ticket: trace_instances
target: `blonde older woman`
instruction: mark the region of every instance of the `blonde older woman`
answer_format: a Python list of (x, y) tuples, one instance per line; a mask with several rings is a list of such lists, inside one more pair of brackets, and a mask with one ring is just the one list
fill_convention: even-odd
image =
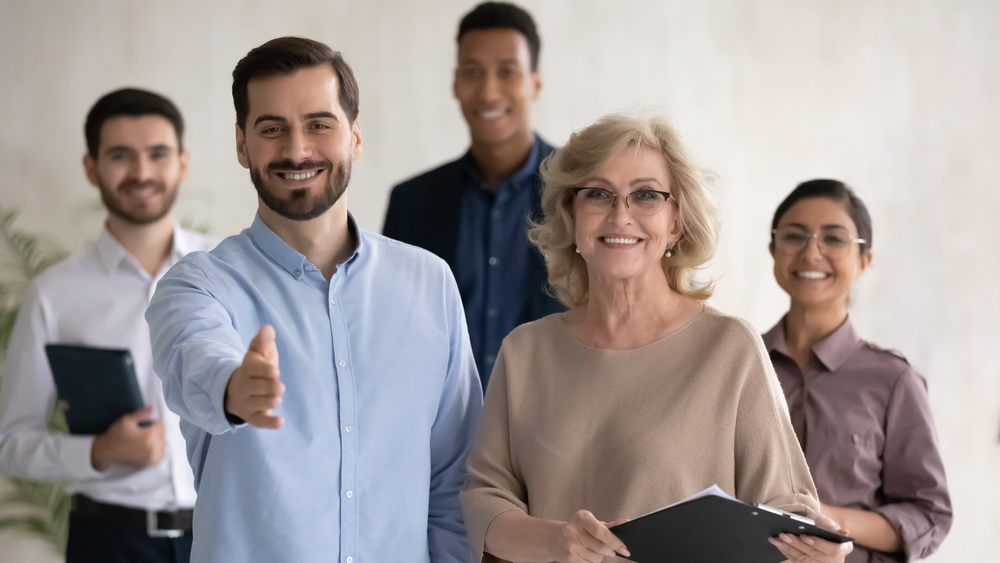
[[(616, 114), (578, 132), (542, 165), (544, 220), (529, 231), (533, 242), (545, 256), (551, 284), (569, 311), (520, 326), (505, 339), (493, 372), (461, 499), (474, 560), (594, 562), (630, 552), (609, 530), (614, 521), (636, 517), (682, 499), (715, 483), (737, 498), (816, 517), (819, 509), (815, 488), (791, 426), (782, 393), (758, 334), (750, 324), (704, 305), (712, 286), (695, 282), (695, 270), (711, 257), (719, 228), (718, 214), (676, 131), (661, 117)], [(773, 542), (794, 561), (842, 561), (851, 548), (814, 538), (787, 536)]]

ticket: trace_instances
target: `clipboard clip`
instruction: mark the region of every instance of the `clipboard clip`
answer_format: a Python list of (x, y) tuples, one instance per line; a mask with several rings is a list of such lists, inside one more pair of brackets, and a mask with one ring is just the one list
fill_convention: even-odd
[(752, 506), (778, 515), (785, 516), (797, 521), (811, 525), (815, 525), (815, 521), (807, 517), (785, 511), (760, 503), (752, 503)]

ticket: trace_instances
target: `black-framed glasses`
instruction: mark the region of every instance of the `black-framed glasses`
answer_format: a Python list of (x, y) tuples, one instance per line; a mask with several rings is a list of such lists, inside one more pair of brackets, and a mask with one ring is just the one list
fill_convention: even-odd
[[(631, 214), (644, 216), (653, 215), (662, 210), (670, 197), (671, 193), (647, 189), (640, 189), (625, 196), (625, 203)], [(607, 189), (595, 187), (575, 187), (569, 188), (585, 210), (596, 212), (606, 212), (612, 210), (617, 203), (619, 195)]]
[(811, 233), (798, 226), (788, 225), (771, 231), (774, 238), (775, 249), (782, 254), (791, 255), (797, 254), (806, 248), (811, 238), (816, 238), (820, 253), (832, 260), (837, 260), (844, 257), (854, 244), (868, 244), (864, 239), (853, 238), (848, 230), (842, 227), (826, 227), (815, 233)]

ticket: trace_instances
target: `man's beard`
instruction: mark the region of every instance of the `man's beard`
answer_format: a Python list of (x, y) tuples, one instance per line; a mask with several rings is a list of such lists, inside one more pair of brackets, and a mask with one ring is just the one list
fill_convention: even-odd
[(307, 221), (322, 215), (338, 201), (345, 191), (350, 179), (352, 162), (348, 160), (340, 162), (335, 169), (329, 160), (319, 161), (305, 161), (297, 164), (289, 160), (269, 163), (266, 168), (269, 173), (280, 171), (294, 171), (310, 169), (320, 169), (329, 175), (321, 193), (312, 198), (309, 197), (309, 188), (291, 190), (289, 198), (281, 198), (272, 191), (264, 180), (259, 169), (250, 164), (250, 176), (260, 198), (269, 209), (286, 218), (297, 221)]
[[(101, 180), (99, 184), (102, 200), (110, 213), (136, 225), (146, 225), (157, 222), (170, 212), (178, 191), (178, 186), (174, 186), (173, 189), (167, 189), (165, 183), (152, 181), (141, 182), (130, 180), (121, 183), (114, 189), (108, 188)], [(163, 194), (162, 204), (161, 208), (150, 210), (129, 210), (114, 195), (122, 190), (144, 185), (153, 187), (156, 192)]]

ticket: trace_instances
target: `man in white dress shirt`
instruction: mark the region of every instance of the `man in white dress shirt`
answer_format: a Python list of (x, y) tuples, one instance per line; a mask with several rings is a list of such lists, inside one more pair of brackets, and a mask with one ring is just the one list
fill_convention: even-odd
[[(0, 473), (32, 480), (62, 481), (73, 498), (66, 562), (188, 561), (191, 542), (191, 511), (196, 500), (193, 479), (176, 415), (166, 408), (158, 378), (153, 374), (149, 329), (143, 315), (158, 281), (175, 262), (190, 251), (212, 249), (217, 241), (179, 228), (171, 213), (171, 206), (186, 175), (189, 156), (182, 143), (183, 119), (174, 104), (156, 93), (126, 88), (102, 96), (88, 114), (85, 129), (88, 152), (82, 159), (88, 180), (99, 190), (109, 214), (97, 242), (46, 271), (29, 286), (8, 349), (6, 369), (0, 388)], [(49, 433), (45, 423), (57, 395), (44, 347), (51, 343), (130, 349), (145, 407), (118, 420), (103, 434), (90, 436)]]

